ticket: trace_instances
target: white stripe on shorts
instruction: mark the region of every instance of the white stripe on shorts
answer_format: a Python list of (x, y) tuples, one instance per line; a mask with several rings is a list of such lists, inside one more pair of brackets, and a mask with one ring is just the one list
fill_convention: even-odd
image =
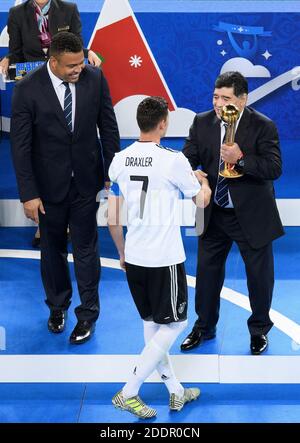
[(178, 290), (177, 273), (177, 265), (171, 265), (173, 266), (169, 266), (171, 282), (170, 287), (171, 285), (171, 303), (174, 319), (176, 321), (178, 321), (177, 310), (176, 310), (178, 294)]

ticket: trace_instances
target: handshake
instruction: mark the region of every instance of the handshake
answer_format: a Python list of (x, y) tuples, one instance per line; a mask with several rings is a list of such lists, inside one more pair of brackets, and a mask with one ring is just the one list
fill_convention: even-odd
[(197, 170), (193, 171), (196, 177), (201, 185), (201, 190), (195, 198), (194, 202), (195, 202), (197, 207), (204, 208), (208, 206), (210, 202), (212, 192), (210, 188), (206, 173), (200, 170)]

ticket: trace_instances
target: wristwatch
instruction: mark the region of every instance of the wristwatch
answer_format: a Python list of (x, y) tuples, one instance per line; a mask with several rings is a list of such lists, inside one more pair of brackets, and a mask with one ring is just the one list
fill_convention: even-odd
[(240, 168), (244, 168), (244, 165), (245, 163), (243, 158), (239, 159), (236, 163), (236, 165)]
[(238, 159), (235, 165), (237, 169), (241, 171), (241, 173), (244, 168), (245, 164), (243, 156), (242, 157)]

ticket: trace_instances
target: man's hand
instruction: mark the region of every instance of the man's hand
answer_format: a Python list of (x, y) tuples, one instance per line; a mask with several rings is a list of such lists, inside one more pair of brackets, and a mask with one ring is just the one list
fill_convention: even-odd
[(200, 170), (195, 170), (193, 171), (196, 177), (200, 184), (204, 183), (203, 182), (203, 180), (204, 178), (207, 182), (208, 184), (207, 178), (206, 180), (207, 175), (204, 171)]
[(201, 190), (203, 193), (203, 206), (204, 208), (208, 206), (210, 202), (212, 192), (210, 187), (209, 186), (207, 179), (206, 178), (207, 183), (203, 183), (202, 186)]
[(221, 149), (221, 157), (223, 161), (229, 163), (234, 164), (238, 161), (237, 160), (241, 158), (243, 154), (237, 143), (232, 144), (234, 145), (230, 145), (222, 144)]
[(212, 192), (211, 191), (207, 177), (207, 173), (201, 170), (194, 170), (193, 172), (201, 185), (201, 189), (197, 195), (197, 196), (193, 198), (194, 203), (198, 206), (197, 207), (203, 208), (207, 207), (210, 202)]
[(9, 63), (9, 59), (6, 57), (4, 57), (0, 62), (0, 73), (4, 74), (6, 76), (8, 73)]
[(90, 64), (96, 67), (100, 67), (101, 63), (102, 63), (100, 59), (94, 51), (90, 50), (88, 52), (88, 60)]
[(196, 196), (192, 198), (192, 199), (198, 208), (204, 208), (208, 206), (210, 202), (212, 192), (211, 191), (210, 187), (207, 185), (202, 185), (201, 189)]
[(28, 201), (23, 204), (24, 210), (26, 217), (36, 222), (37, 223), (39, 223), (39, 218), (38, 214), (39, 210), (42, 214), (45, 214), (45, 211), (42, 202), (40, 198), (36, 198)]

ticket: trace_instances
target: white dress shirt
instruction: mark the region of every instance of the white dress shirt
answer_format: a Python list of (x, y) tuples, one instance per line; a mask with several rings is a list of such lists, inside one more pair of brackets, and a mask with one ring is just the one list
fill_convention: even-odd
[[(63, 85), (63, 81), (59, 78), (52, 72), (49, 64), (49, 60), (47, 63), (47, 67), (49, 75), (53, 85), (54, 89), (59, 101), (62, 108), (64, 111), (64, 100), (66, 87)], [(72, 132), (74, 129), (75, 114), (76, 104), (76, 91), (75, 84), (73, 83), (69, 83), (69, 85), (72, 95)]]

